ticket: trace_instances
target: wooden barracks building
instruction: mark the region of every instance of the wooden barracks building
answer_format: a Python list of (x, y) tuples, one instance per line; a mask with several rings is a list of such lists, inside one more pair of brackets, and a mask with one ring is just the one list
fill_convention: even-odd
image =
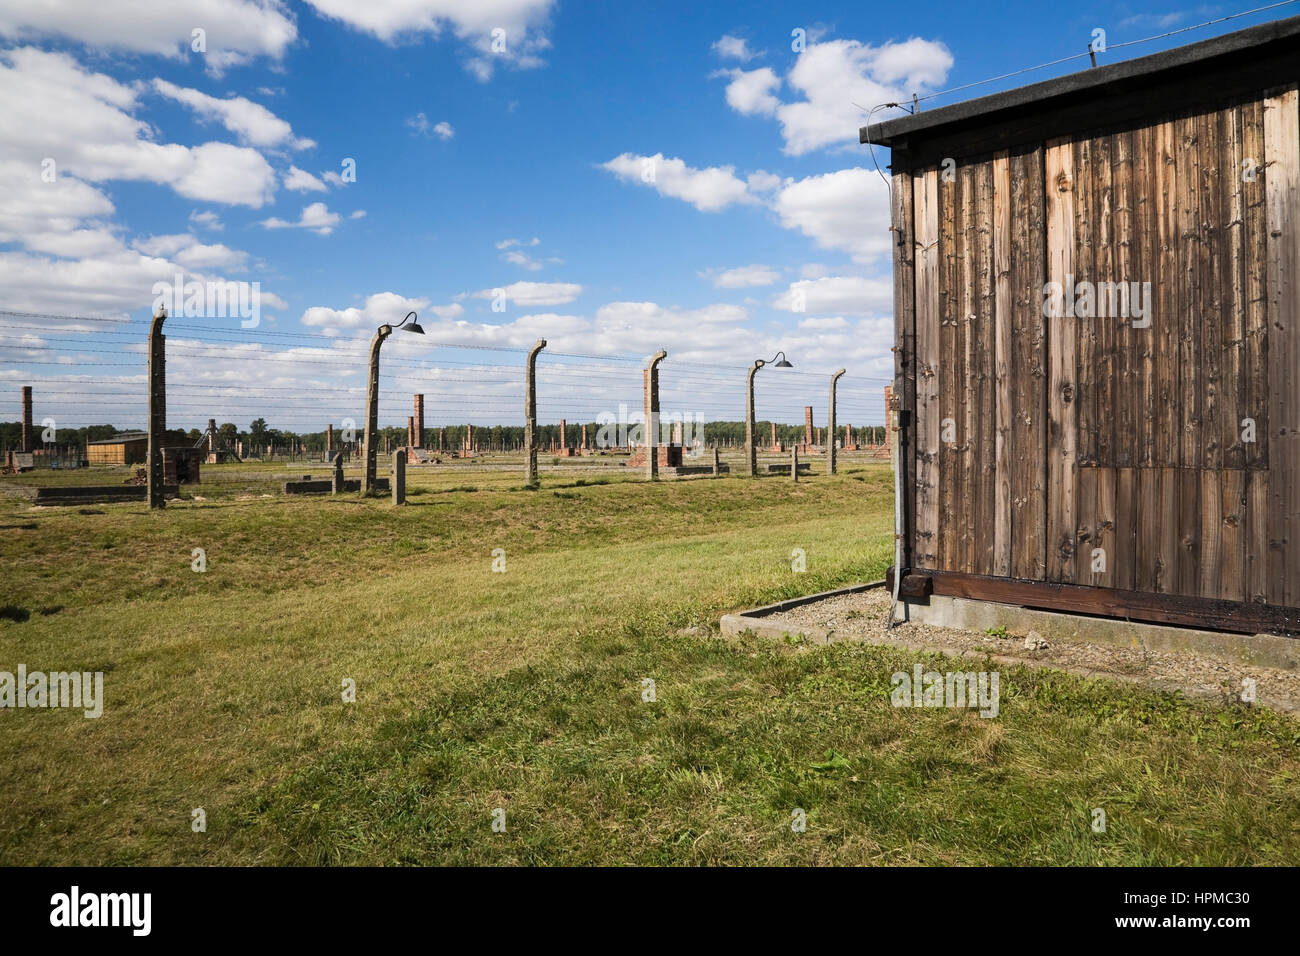
[(901, 431), (904, 596), (923, 601), (927, 592), (1031, 607), (1242, 632), (1300, 632), (1300, 16), (1136, 59), (864, 127), (859, 139), (891, 150), (897, 364), (894, 392)]

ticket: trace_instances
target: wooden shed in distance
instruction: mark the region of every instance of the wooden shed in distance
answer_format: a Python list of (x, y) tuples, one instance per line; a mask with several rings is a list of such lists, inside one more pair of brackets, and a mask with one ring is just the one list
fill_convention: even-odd
[(144, 432), (121, 433), (110, 439), (87, 442), (87, 459), (90, 465), (128, 465), (145, 462), (147, 456), (148, 434)]
[(859, 140), (891, 149), (897, 365), (894, 395), (900, 430), (905, 590), (922, 603), (927, 592), (1036, 608), (1240, 632), (1300, 633), (1300, 57), (1300, 16), (1182, 47), (862, 128)]

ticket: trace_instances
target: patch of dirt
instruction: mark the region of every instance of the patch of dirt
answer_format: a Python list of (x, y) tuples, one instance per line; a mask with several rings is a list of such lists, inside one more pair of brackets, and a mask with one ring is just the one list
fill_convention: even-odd
[(1188, 696), (1223, 700), (1241, 700), (1243, 677), (1255, 680), (1258, 703), (1280, 710), (1300, 712), (1300, 671), (1241, 664), (1190, 651), (1155, 651), (1055, 638), (1046, 641), (1029, 631), (1002, 636), (933, 626), (910, 621), (886, 630), (891, 594), (882, 587), (865, 591), (839, 596), (768, 616), (764, 620), (797, 628), (819, 628), (833, 632), (832, 640), (848, 639), (944, 653), (955, 656), (981, 656), (989, 654), (999, 661), (1059, 669), (1082, 676), (1101, 677), (1133, 682), (1165, 690), (1179, 690)]

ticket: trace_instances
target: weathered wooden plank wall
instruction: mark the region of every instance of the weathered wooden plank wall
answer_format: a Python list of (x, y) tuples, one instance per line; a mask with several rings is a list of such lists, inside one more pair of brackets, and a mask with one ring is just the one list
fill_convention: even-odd
[[(909, 510), (914, 568), (1300, 607), (1300, 98), (1293, 87), (1211, 108), (1185, 110), (1124, 128), (1096, 130), (952, 161), (895, 173), (896, 282), (906, 369), (899, 374), (916, 414)], [(1046, 311), (1047, 282), (1065, 290), (1082, 281), (1099, 286), (1099, 297)], [(1110, 293), (1104, 283), (1139, 283)]]

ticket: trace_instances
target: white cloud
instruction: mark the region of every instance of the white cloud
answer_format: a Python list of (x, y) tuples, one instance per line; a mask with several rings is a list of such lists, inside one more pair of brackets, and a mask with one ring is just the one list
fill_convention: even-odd
[(823, 248), (847, 252), (858, 263), (866, 264), (890, 249), (887, 187), (875, 172), (855, 167), (799, 180), (783, 179), (760, 170), (741, 180), (730, 166), (695, 169), (687, 166), (681, 159), (625, 153), (601, 166), (625, 182), (653, 186), (661, 195), (682, 199), (704, 212), (718, 211), (732, 204), (762, 203), (776, 212), (783, 228), (799, 230)]
[(307, 229), (323, 236), (330, 234), (341, 218), (337, 213), (330, 211), (324, 202), (317, 202), (306, 206), (297, 222), (290, 222), (274, 217), (262, 221), (261, 225), (266, 229), (299, 228)]
[(410, 298), (391, 292), (370, 295), (362, 308), (352, 308), (337, 310), (324, 307), (314, 307), (306, 309), (300, 320), (305, 326), (320, 326), (337, 329), (342, 328), (375, 328), (383, 324), (399, 324), (411, 310), (419, 313), (429, 307), (431, 301), (426, 298)]
[(819, 247), (847, 252), (858, 262), (867, 263), (890, 250), (888, 190), (875, 171), (855, 167), (800, 180), (785, 186), (775, 198), (773, 206), (785, 228), (798, 230), (813, 239)]
[[(409, 37), (425, 33), (437, 38), (448, 31), (464, 44), (465, 67), (480, 81), (489, 80), (498, 64), (521, 69), (542, 66), (540, 54), (551, 46), (545, 32), (553, 0), (451, 0), (306, 0), (321, 15), (339, 20), (386, 43), (392, 44)], [(493, 30), (503, 30), (494, 45)]]
[[(833, 276), (810, 280), (801, 280), (790, 284), (789, 288), (774, 299), (773, 307), (784, 311), (814, 313), (837, 313), (864, 316), (892, 315), (893, 301), (893, 285), (889, 278), (870, 279), (858, 277)], [(799, 309), (801, 299), (803, 307)]]
[(773, 93), (780, 88), (782, 80), (768, 66), (749, 71), (736, 70), (723, 71), (723, 75), (731, 76), (732, 80), (726, 88), (725, 95), (728, 105), (743, 115), (758, 115), (775, 116), (782, 103)]
[(429, 137), (435, 135), (444, 141), (448, 140), (454, 136), (454, 130), (448, 122), (442, 121), (435, 124), (430, 122), (425, 112), (419, 112), (414, 116), (409, 118), (405, 121), (407, 126), (414, 130), (418, 135)]
[(756, 264), (725, 270), (709, 270), (699, 273), (700, 277), (710, 279), (715, 288), (745, 288), (771, 285), (780, 278), (780, 272), (769, 266)]
[(206, 244), (196, 243), (180, 251), (175, 257), (175, 261), (191, 270), (204, 271), (216, 269), (240, 272), (246, 271), (248, 258), (247, 253), (229, 248), (223, 244)]
[(838, 317), (814, 318), (809, 318), (799, 321), (798, 329), (808, 331), (838, 331), (850, 328), (848, 321), (842, 317)]
[(505, 261), (531, 271), (539, 271), (544, 267), (541, 263), (524, 253), (517, 250), (512, 250), (503, 254), (501, 258)]
[[(540, 243), (540, 238), (534, 237), (530, 240), (526, 240), (511, 238), (498, 241), (495, 246), (498, 250), (502, 250), (502, 260), (530, 271), (539, 271), (544, 268), (544, 263), (522, 251), (526, 247), (537, 247)], [(557, 258), (551, 257), (545, 261), (554, 264), (563, 262)]]
[(189, 218), (190, 223), (196, 226), (209, 229), (213, 231), (224, 231), (224, 226), (216, 212), (195, 210), (190, 213)]
[(724, 34), (719, 40), (715, 41), (711, 48), (720, 58), (738, 60), (742, 62), (749, 62), (756, 54), (748, 48), (747, 40)]
[(303, 192), (308, 191), (327, 191), (328, 187), (317, 177), (295, 166), (291, 166), (284, 176), (283, 183), (285, 188), (291, 191)]
[(749, 194), (746, 182), (736, 177), (734, 166), (709, 167), (702, 169), (689, 168), (680, 158), (666, 158), (660, 152), (651, 157), (624, 153), (600, 166), (625, 182), (652, 186), (662, 195), (683, 200), (706, 212), (718, 211), (734, 203), (749, 203), (757, 200)]
[(782, 80), (770, 69), (721, 71), (721, 75), (732, 77), (725, 94), (728, 104), (740, 114), (774, 116), (781, 124), (785, 153), (798, 156), (827, 146), (858, 144), (858, 130), (866, 118), (861, 111), (883, 103), (909, 100), (912, 92), (924, 92), (943, 83), (955, 61), (943, 43), (913, 37), (905, 41), (874, 46), (854, 40), (835, 40), (811, 44), (796, 59), (784, 82), (802, 98), (784, 103), (774, 95)]
[(246, 144), (260, 148), (281, 147), (304, 149), (315, 145), (313, 140), (294, 137), (290, 124), (261, 105), (239, 96), (220, 99), (190, 88), (184, 88), (155, 77), (153, 87), (159, 94), (189, 107), (206, 120), (219, 122)]
[(136, 91), (105, 75), (85, 71), (69, 56), (26, 47), (0, 52), (0, 128), (6, 131), (0, 142), (0, 157), (28, 162), (37, 170), (45, 157), (56, 161), (59, 177), (68, 174), (87, 181), (132, 180), (164, 184), (186, 198), (259, 208), (275, 194), (276, 173), (257, 150), (214, 141), (191, 147), (154, 142), (151, 126), (129, 114), (137, 107)]
[(238, 272), (246, 271), (248, 256), (246, 252), (231, 249), (223, 244), (203, 244), (190, 234), (175, 234), (154, 236), (135, 240), (131, 244), (132, 248), (148, 256), (169, 258), (189, 270), (202, 271), (213, 269), (226, 269)]
[(552, 283), (519, 281), (497, 289), (486, 289), (472, 294), (474, 298), (491, 299), (495, 298), (498, 291), (504, 292), (506, 299), (518, 306), (524, 307), (560, 305), (569, 303), (577, 299), (584, 289), (580, 284), (570, 283)]
[[(250, 0), (169, 0), (165, 3), (138, 2), (74, 3), (55, 0), (0, 0), (0, 36), (19, 41), (55, 37), (67, 39), (97, 51), (121, 50), (176, 59), (199, 57), (213, 71), (260, 56), (279, 59), (297, 36), (296, 25), (282, 3)], [(206, 30), (206, 54), (192, 52), (193, 29)]]

